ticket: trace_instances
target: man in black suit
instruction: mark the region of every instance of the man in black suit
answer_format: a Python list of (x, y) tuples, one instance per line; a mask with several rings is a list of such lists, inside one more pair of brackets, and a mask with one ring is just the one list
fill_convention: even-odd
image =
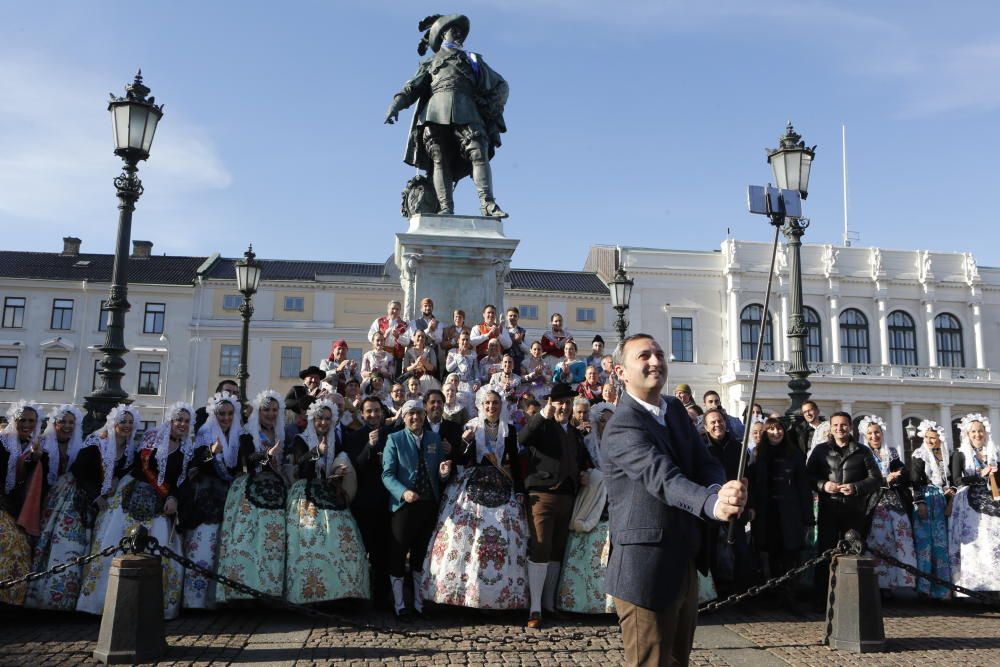
[(351, 511), (358, 525), (364, 545), (369, 555), (374, 604), (380, 608), (390, 605), (390, 594), (388, 574), (389, 496), (382, 482), (382, 455), (388, 436), (394, 429), (384, 423), (381, 401), (376, 396), (366, 397), (360, 407), (364, 426), (354, 431), (344, 429), (343, 449), (348, 455), (357, 473), (358, 489), (351, 505)]
[(555, 591), (568, 538), (570, 521), (576, 493), (583, 479), (582, 471), (591, 465), (580, 430), (569, 424), (572, 402), (578, 393), (567, 383), (556, 383), (541, 411), (531, 417), (518, 435), (526, 468), (524, 483), (527, 493), (527, 513), (529, 533), (528, 570), (530, 605), (528, 629), (541, 628), (541, 610), (554, 611)]
[(723, 468), (701, 440), (682, 404), (676, 398), (660, 396), (668, 375), (663, 350), (651, 336), (639, 333), (622, 340), (615, 352), (615, 371), (626, 388), (602, 438), (603, 470), (608, 493), (612, 548), (606, 573), (606, 591), (613, 596), (622, 631), (626, 665), (687, 665), (697, 622), (698, 584), (695, 559), (704, 572), (708, 560), (701, 546), (707, 521), (727, 521), (740, 515), (746, 503), (746, 480), (727, 482)]

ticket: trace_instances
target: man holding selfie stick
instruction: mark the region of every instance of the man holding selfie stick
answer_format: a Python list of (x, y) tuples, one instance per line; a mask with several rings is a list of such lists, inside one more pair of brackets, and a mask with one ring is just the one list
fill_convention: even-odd
[(746, 480), (727, 481), (723, 467), (700, 438), (680, 400), (660, 395), (668, 375), (663, 350), (651, 336), (637, 333), (622, 340), (614, 354), (614, 369), (626, 388), (602, 438), (603, 470), (608, 493), (612, 548), (606, 573), (606, 590), (613, 598), (622, 631), (626, 665), (687, 665), (697, 624), (698, 582), (696, 567), (707, 572), (708, 550), (701, 545), (716, 521), (725, 522), (740, 515), (747, 501)]

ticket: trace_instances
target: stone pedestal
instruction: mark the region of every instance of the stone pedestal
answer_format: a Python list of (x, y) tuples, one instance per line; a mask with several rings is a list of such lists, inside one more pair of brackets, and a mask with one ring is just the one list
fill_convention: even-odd
[(105, 664), (131, 664), (155, 662), (166, 652), (163, 609), (163, 568), (160, 558), (138, 554), (114, 558), (110, 569), (108, 585), (97, 646), (93, 654), (95, 659)]
[(444, 326), (452, 325), (452, 310), (465, 309), (468, 326), (479, 322), (482, 308), (487, 304), (495, 304), (502, 319), (504, 288), (507, 283), (511, 257), (519, 242), (504, 235), (503, 221), (494, 218), (450, 215), (419, 214), (410, 218), (407, 232), (396, 234), (394, 261), (400, 272), (400, 281), (404, 296), (403, 316), (409, 320), (420, 314), (420, 300), (428, 296), (434, 301), (436, 314)]

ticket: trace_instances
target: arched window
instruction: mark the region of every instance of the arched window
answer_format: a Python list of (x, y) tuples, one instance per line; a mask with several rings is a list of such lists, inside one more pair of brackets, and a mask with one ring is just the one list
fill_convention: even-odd
[(805, 347), (804, 349), (807, 363), (817, 363), (822, 362), (822, 347), (821, 322), (818, 313), (813, 309), (807, 306), (803, 306), (803, 312), (804, 324), (807, 334), (804, 340)]
[(862, 312), (856, 309), (850, 308), (843, 311), (839, 317), (841, 362), (848, 363), (870, 364), (870, 357), (868, 326), (867, 319)]
[[(740, 326), (741, 360), (755, 360), (763, 311), (763, 306), (759, 304), (750, 304), (743, 309), (740, 316)], [(762, 359), (766, 361), (773, 361), (772, 330), (772, 318), (768, 312), (764, 334), (764, 339), (762, 355)]]
[(889, 363), (895, 365), (901, 365), (916, 366), (918, 362), (916, 348), (916, 329), (913, 319), (906, 312), (897, 310), (890, 313), (887, 319), (888, 329)]
[(961, 325), (956, 317), (947, 313), (941, 313), (934, 319), (937, 354), (937, 364), (945, 367), (964, 367), (965, 365)]

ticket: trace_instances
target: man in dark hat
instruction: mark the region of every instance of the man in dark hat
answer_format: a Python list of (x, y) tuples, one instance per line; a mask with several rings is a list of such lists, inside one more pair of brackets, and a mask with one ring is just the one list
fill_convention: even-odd
[(531, 605), (527, 627), (533, 629), (541, 628), (541, 610), (554, 611), (555, 591), (568, 537), (570, 520), (576, 493), (584, 478), (581, 471), (592, 466), (579, 430), (569, 426), (572, 402), (578, 393), (567, 383), (556, 383), (542, 410), (530, 418), (518, 436), (527, 470), (524, 482), (527, 493), (529, 540), (528, 580)]
[(441, 214), (453, 214), (453, 184), (470, 173), (480, 199), (482, 215), (499, 218), (508, 217), (494, 199), (490, 162), (495, 149), (501, 145), (500, 134), (506, 131), (503, 114), (509, 91), (507, 82), (486, 64), (479, 54), (465, 51), (464, 42), (470, 31), (469, 18), (460, 14), (429, 16), (420, 22), (419, 29), (425, 33), (418, 47), (418, 53), (423, 56), (429, 47), (434, 55), (420, 64), (416, 73), (395, 96), (386, 115), (385, 122), (391, 124), (398, 120), (399, 112), (417, 103), (404, 161), (430, 173)]

